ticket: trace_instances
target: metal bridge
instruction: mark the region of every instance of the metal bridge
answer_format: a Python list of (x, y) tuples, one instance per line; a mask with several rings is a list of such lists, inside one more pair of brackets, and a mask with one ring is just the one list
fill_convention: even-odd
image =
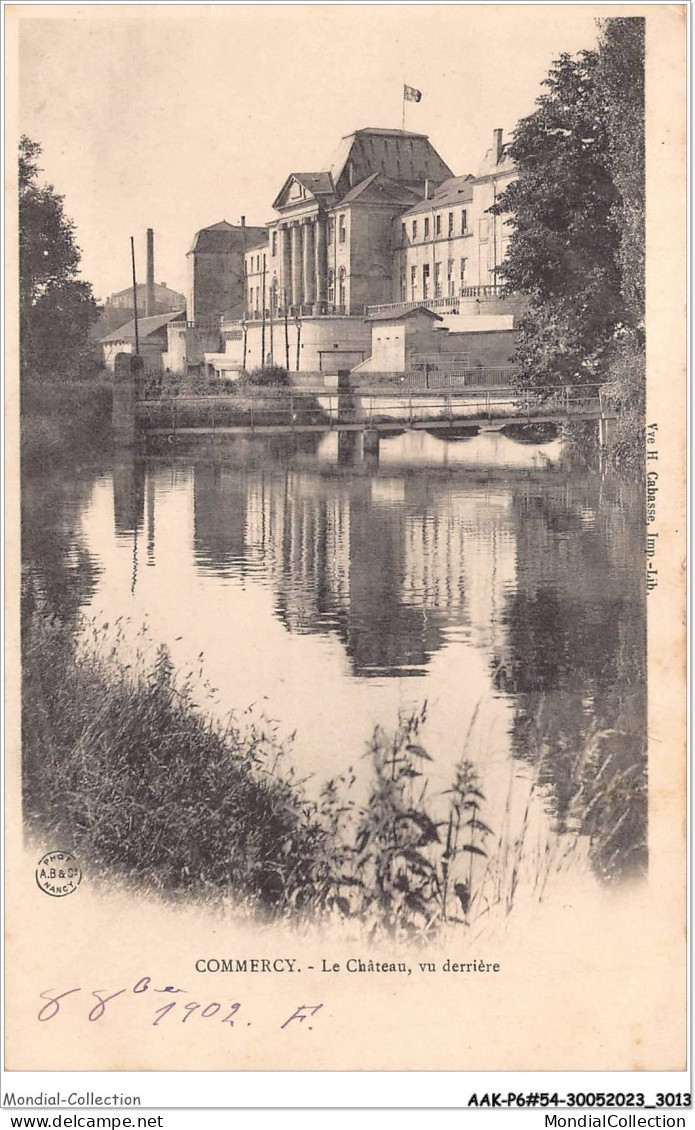
[(617, 417), (615, 409), (606, 402), (600, 385), (567, 386), (541, 388), (526, 392), (505, 388), (452, 389), (437, 391), (424, 388), (337, 391), (276, 389), (233, 390), (227, 395), (199, 396), (165, 396), (137, 401), (136, 412), (138, 430), (146, 435), (182, 435), (238, 433), (281, 434), (308, 432), (351, 431), (386, 433), (405, 429), (450, 430), (469, 426), (480, 431), (500, 431), (511, 425), (553, 424), (559, 427), (575, 421), (597, 421), (601, 443), (605, 443), (610, 427)]

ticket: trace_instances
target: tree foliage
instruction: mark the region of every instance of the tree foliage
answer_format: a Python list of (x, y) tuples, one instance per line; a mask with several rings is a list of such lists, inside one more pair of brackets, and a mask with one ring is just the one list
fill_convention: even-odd
[(80, 250), (75, 241), (75, 225), (64, 213), (63, 199), (50, 184), (38, 184), (41, 146), (23, 135), (19, 148), (19, 274), (21, 363), (23, 370), (64, 375), (79, 366), (87, 345), (89, 329), (98, 316), (99, 310), (92, 293), (91, 284), (79, 278)]
[(528, 310), (521, 320), (517, 356), (523, 386), (603, 380), (621, 341), (641, 332), (644, 300), (644, 147), (643, 20), (621, 18), (604, 21), (597, 51), (581, 51), (575, 58), (565, 53), (552, 65), (533, 114), (518, 123), (509, 150), (520, 175), (499, 198), (494, 211), (507, 215), (513, 229), (502, 273), (508, 288), (528, 296)]

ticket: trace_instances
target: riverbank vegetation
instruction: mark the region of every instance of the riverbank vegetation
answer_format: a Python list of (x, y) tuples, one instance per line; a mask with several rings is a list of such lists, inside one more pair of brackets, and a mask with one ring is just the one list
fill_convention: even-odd
[(113, 442), (112, 429), (112, 385), (110, 374), (95, 368), (86, 371), (81, 378), (67, 378), (53, 374), (39, 375), (35, 372), (25, 375), (20, 391), (21, 460), (24, 471), (55, 466), (69, 466), (76, 470), (82, 465), (91, 464), (111, 451)]
[(598, 48), (572, 57), (565, 53), (552, 65), (534, 113), (518, 123), (508, 151), (520, 175), (497, 200), (493, 212), (507, 215), (511, 227), (508, 251), (501, 274), (509, 289), (528, 296), (528, 311), (521, 320), (516, 357), (520, 387), (533, 389), (558, 383), (603, 383), (620, 416), (610, 453), (614, 464), (627, 469), (641, 466), (644, 455), (645, 366), (644, 307), (645, 295), (644, 18), (619, 18), (602, 20)]
[[(241, 913), (294, 919), (341, 919), (375, 932), (423, 938), (447, 924), (479, 927), (507, 917), (520, 899), (542, 899), (556, 876), (582, 853), (576, 834), (550, 836), (543, 844), (532, 830), (533, 786), (520, 819), (511, 819), (511, 796), (498, 829), (491, 825), (484, 784), (466, 752), (467, 737), (450, 787), (440, 796), (431, 795), (428, 782), (429, 754), (422, 740), (427, 711), (402, 719), (394, 734), (377, 728), (364, 755), (368, 764), (366, 795), (355, 782), (366, 779), (362, 768), (327, 783), (314, 801), (294, 775), (275, 725), (252, 713), (220, 723), (201, 701), (200, 671), (178, 679), (165, 647), (149, 660), (144, 635), (126, 663), (120, 658), (121, 626), (102, 625), (76, 635), (69, 624), (46, 612), (41, 593), (34, 590), (26, 598), (24, 629), (23, 793), (26, 824), (38, 835), (75, 852), (94, 881), (118, 881), (167, 897), (231, 901)], [(596, 790), (581, 800), (594, 813), (599, 803)], [(605, 774), (600, 791), (611, 786), (610, 773)]]

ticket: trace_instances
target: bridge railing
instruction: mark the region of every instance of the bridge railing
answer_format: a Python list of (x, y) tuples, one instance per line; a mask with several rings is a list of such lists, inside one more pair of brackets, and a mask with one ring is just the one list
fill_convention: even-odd
[(450, 391), (433, 399), (411, 390), (397, 396), (329, 392), (311, 395), (285, 390), (260, 390), (252, 395), (180, 397), (138, 401), (137, 410), (138, 422), (145, 430), (176, 431), (183, 429), (206, 431), (221, 428), (282, 429), (360, 427), (398, 428), (404, 425), (423, 426), (427, 423), (475, 423), (481, 421), (506, 420), (510, 422), (564, 422), (574, 417), (594, 419), (604, 416), (600, 388), (553, 387), (541, 390), (549, 394), (542, 402), (533, 393), (484, 389), (473, 395), (463, 395)]
[(420, 367), (405, 371), (364, 371), (351, 373), (349, 379), (351, 388), (390, 387), (397, 389), (419, 388), (432, 389), (504, 388), (513, 387), (518, 372), (517, 368), (511, 366), (499, 367), (472, 367), (458, 366), (446, 367), (446, 358), (442, 358), (439, 363), (442, 367), (437, 367), (433, 364), (425, 363)]

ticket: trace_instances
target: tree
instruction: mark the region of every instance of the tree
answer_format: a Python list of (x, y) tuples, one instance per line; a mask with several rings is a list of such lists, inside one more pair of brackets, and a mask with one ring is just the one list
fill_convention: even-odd
[(621, 289), (629, 327), (639, 336), (643, 333), (645, 298), (645, 132), (644, 74), (645, 18), (628, 17), (600, 21), (601, 30), (597, 72), (597, 96), (605, 109), (608, 141), (608, 164), (619, 198), (614, 208), (614, 218), (619, 234), (618, 262), (621, 279)]
[[(582, 51), (574, 58), (565, 53), (552, 65), (534, 113), (518, 123), (509, 151), (520, 175), (499, 198), (494, 211), (507, 216), (513, 228), (502, 272), (507, 287), (528, 296), (528, 310), (520, 321), (516, 358), (520, 371), (519, 383), (526, 387), (603, 380), (624, 339), (633, 335), (643, 316), (643, 221), (644, 203), (643, 96), (643, 20), (606, 19), (597, 51)], [(629, 119), (630, 144), (624, 148), (625, 122)], [(641, 271), (634, 268), (642, 255)]]
[(78, 366), (85, 352), (90, 327), (98, 317), (99, 309), (93, 297), (91, 284), (79, 278), (80, 251), (75, 242), (75, 225), (64, 213), (63, 199), (50, 184), (38, 184), (40, 145), (23, 135), (19, 148), (19, 252), (20, 346), (22, 370), (66, 374)]

